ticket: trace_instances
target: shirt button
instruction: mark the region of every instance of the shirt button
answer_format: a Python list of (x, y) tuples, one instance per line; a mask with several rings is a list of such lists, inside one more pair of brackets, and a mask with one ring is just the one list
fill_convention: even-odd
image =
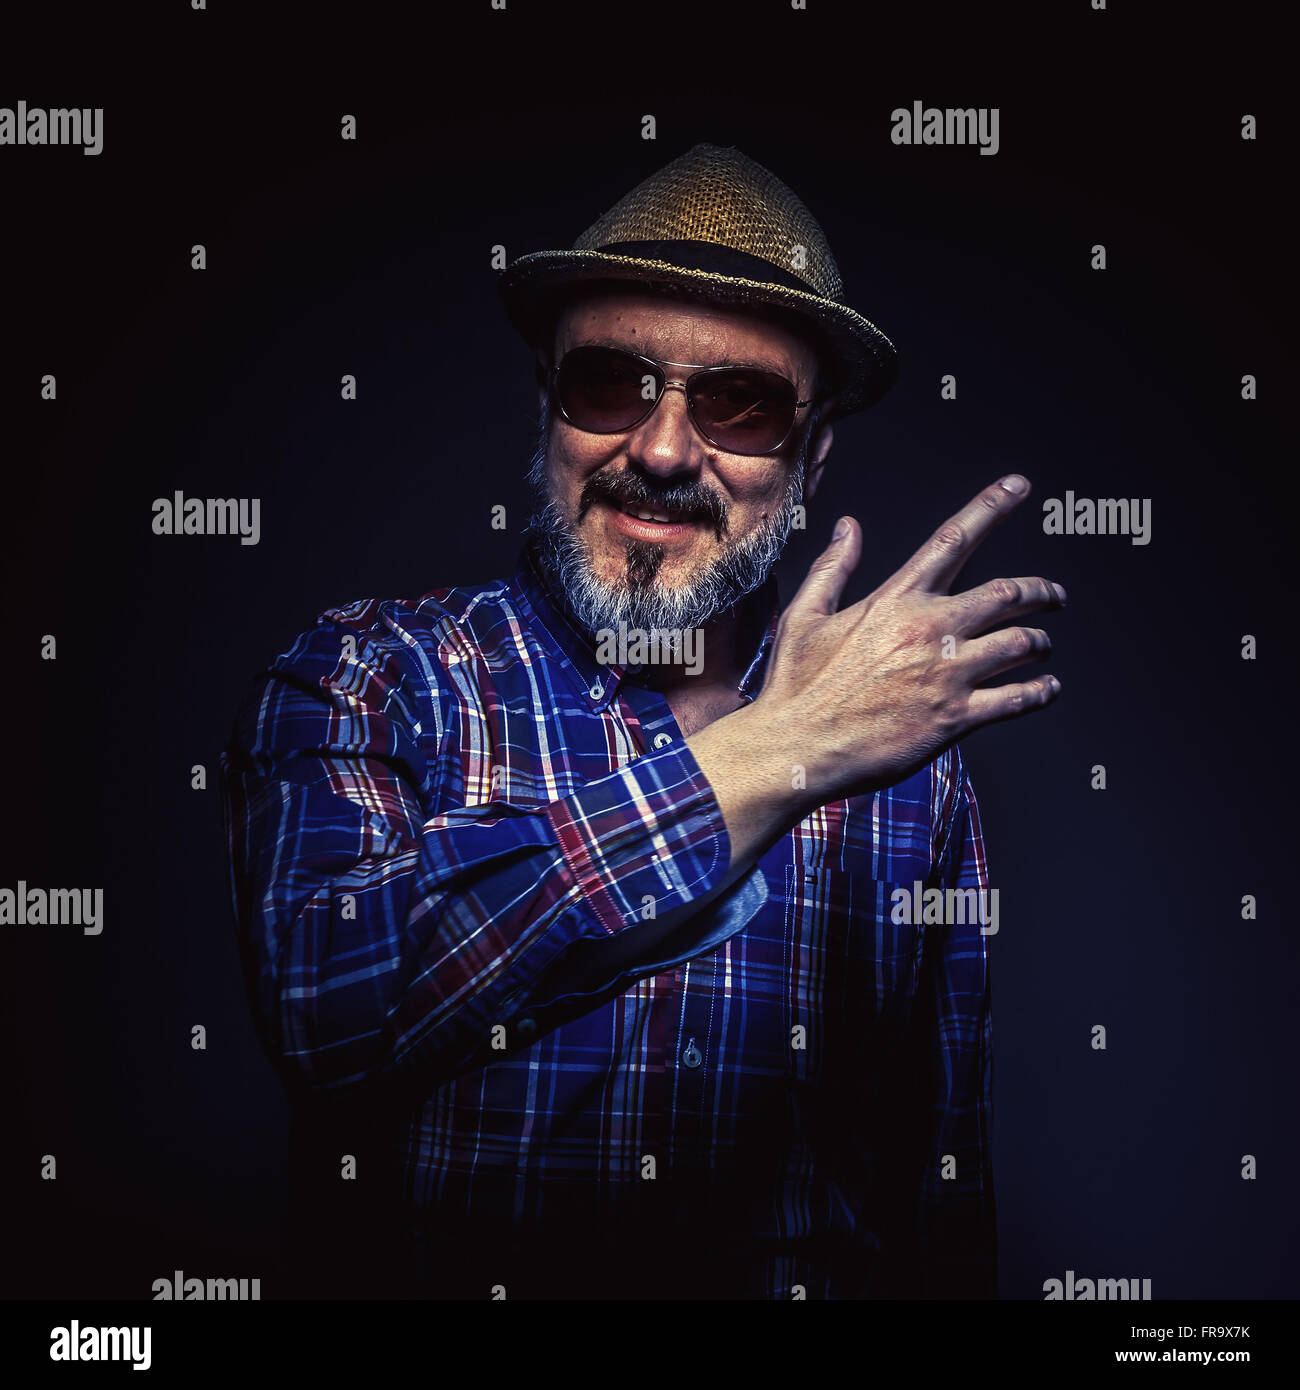
[(692, 1069), (698, 1068), (702, 1062), (702, 1053), (695, 1047), (695, 1040), (692, 1036), (681, 1055), (682, 1064), (686, 1067)]
[(656, 734), (653, 740), (653, 745), (656, 749), (666, 746), (672, 742), (672, 736), (664, 731)]
[(592, 684), (589, 690), (589, 696), (594, 700), (600, 699), (603, 693), (603, 684), (599, 682)]
[(641, 674), (643, 668), (641, 663), (631, 663), (625, 668), (630, 674), (637, 675)]
[(531, 1017), (523, 1017), (516, 1021), (516, 1032), (520, 1039), (527, 1040), (536, 1035), (537, 1025), (535, 1019)]

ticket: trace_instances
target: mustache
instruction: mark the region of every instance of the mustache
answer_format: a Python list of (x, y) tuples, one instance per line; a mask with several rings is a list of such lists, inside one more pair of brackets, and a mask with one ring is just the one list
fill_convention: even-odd
[(576, 520), (580, 522), (595, 501), (605, 501), (617, 507), (641, 506), (651, 510), (669, 511), (681, 515), (685, 520), (706, 522), (720, 541), (729, 531), (727, 505), (715, 492), (698, 484), (681, 483), (664, 487), (654, 487), (644, 479), (624, 471), (615, 473), (597, 472), (587, 479), (580, 494)]

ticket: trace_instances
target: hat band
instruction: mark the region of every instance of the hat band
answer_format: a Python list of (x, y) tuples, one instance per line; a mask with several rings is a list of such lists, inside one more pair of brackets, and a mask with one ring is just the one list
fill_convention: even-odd
[(811, 284), (758, 256), (716, 243), (694, 240), (649, 240), (608, 243), (596, 248), (600, 252), (661, 261), (677, 267), (769, 283), (805, 293), (820, 294)]

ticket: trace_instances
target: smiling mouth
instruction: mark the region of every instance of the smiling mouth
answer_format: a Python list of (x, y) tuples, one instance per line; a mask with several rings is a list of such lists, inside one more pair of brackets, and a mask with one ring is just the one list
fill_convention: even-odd
[(619, 509), (625, 514), (640, 520), (661, 523), (676, 523), (689, 520), (677, 513), (664, 513), (631, 507), (623, 507)]
[(681, 512), (660, 510), (644, 504), (620, 504), (611, 502), (610, 505), (616, 510), (639, 521), (663, 524), (694, 524), (695, 519)]

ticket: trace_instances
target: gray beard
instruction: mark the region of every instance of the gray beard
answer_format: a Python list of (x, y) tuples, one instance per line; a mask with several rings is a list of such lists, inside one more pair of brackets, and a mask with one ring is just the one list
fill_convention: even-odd
[(727, 543), (725, 518), (718, 530), (726, 548), (702, 573), (678, 588), (667, 587), (656, 579), (666, 548), (651, 542), (629, 541), (625, 579), (611, 584), (598, 579), (593, 570), (586, 544), (548, 491), (546, 465), (550, 415), (549, 402), (542, 408), (538, 442), (528, 474), (534, 509), (528, 525), (540, 566), (581, 626), (592, 634), (624, 624), (631, 629), (679, 632), (705, 626), (763, 584), (787, 542), (795, 509), (802, 501), (804, 477), (815, 418), (806, 429), (781, 507), (755, 530), (737, 543)]

